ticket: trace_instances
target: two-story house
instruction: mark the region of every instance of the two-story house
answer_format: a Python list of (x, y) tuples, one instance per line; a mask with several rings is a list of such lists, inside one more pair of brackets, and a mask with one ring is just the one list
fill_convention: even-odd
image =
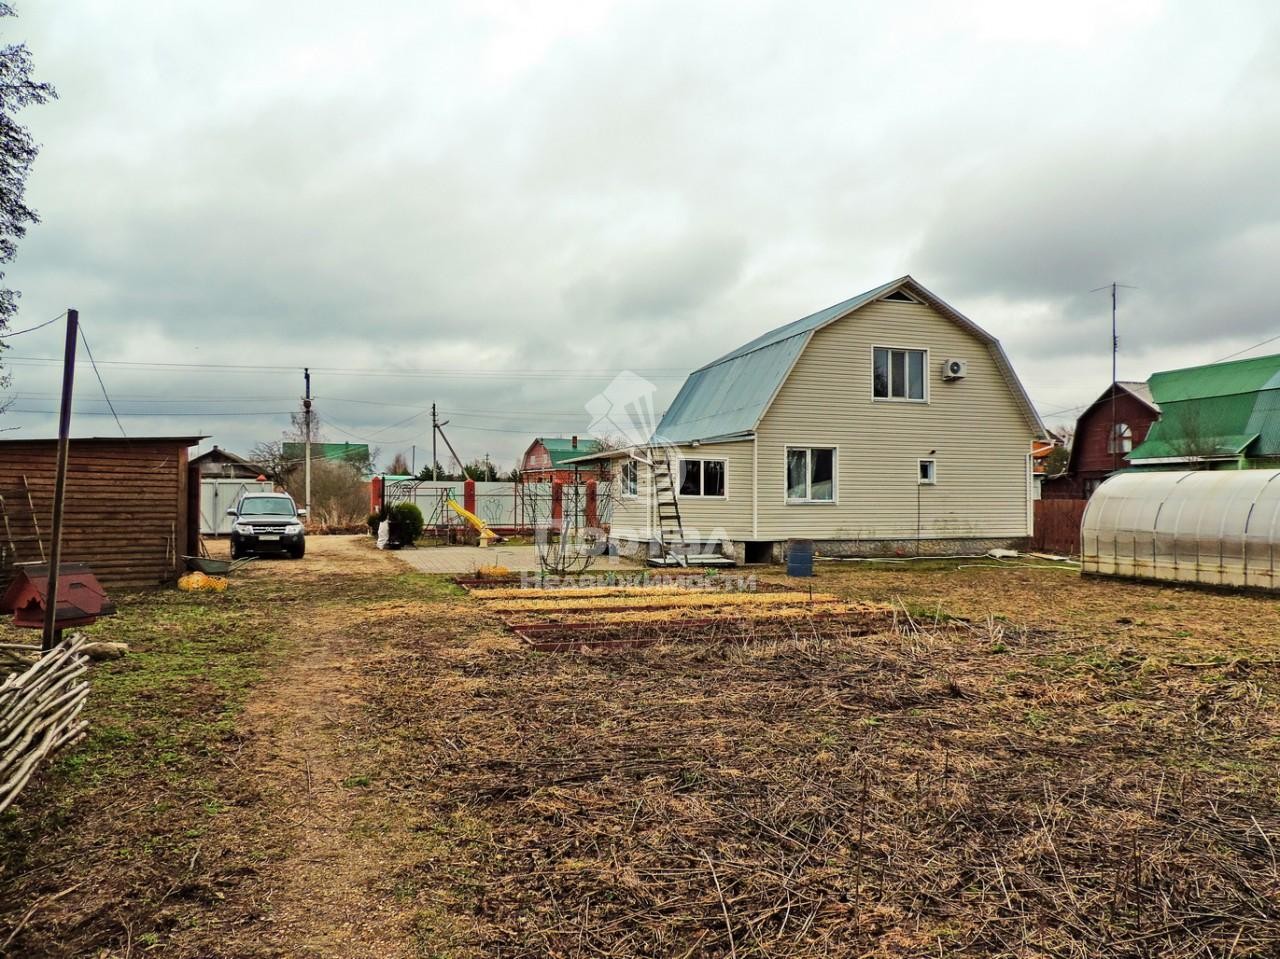
[(683, 539), (698, 549), (718, 548), (741, 562), (777, 559), (788, 538), (811, 538), (824, 555), (899, 555), (965, 553), (1022, 543), (1033, 531), (1031, 441), (1044, 435), (1042, 424), (997, 340), (908, 275), (765, 334), (691, 373), (646, 445), (604, 454), (622, 460), (614, 474), (611, 532), (615, 540), (652, 544), (671, 539), (668, 499), (674, 499)]
[(1106, 389), (1077, 419), (1067, 467), (1063, 474), (1045, 481), (1042, 494), (1046, 499), (1088, 499), (1107, 477), (1115, 472), (1131, 467), (1130, 454), (1146, 440), (1148, 433), (1162, 413), (1146, 382), (1118, 381)]

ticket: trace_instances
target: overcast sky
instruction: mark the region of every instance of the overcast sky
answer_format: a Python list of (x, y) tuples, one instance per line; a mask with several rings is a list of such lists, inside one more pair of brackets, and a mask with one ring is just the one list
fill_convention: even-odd
[[(429, 404), (438, 403), (463, 458), (488, 454), (509, 466), (533, 436), (586, 430), (585, 404), (623, 368), (655, 381), (661, 410), (688, 370), (769, 329), (908, 272), (999, 337), (1049, 424), (1069, 420), (1110, 381), (1108, 296), (1090, 290), (1116, 280), (1137, 288), (1121, 290), (1121, 378), (1218, 359), (1280, 333), (1280, 5), (1268, 2), (877, 3), (729, 2), (342, 2), (18, 0), (19, 19), (0, 22), (6, 41), (25, 41), (61, 100), (25, 114), (43, 148), (28, 189), (40, 214), (7, 278), (23, 295), (18, 330), (76, 306), (98, 361), (286, 367), (276, 372), (99, 364), (129, 434), (206, 433), (233, 451), (281, 435), (309, 364), (327, 439), (367, 441), (389, 454), (430, 443)], [(9, 437), (53, 434), (57, 371), (62, 332), (57, 325), (10, 341), (15, 407), (1, 419)], [(76, 434), (109, 435), (116, 431), (88, 366), (77, 377)]]

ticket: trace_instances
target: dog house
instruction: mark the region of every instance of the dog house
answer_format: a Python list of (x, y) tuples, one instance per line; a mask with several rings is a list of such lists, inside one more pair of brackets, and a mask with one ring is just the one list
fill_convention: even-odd
[(1082, 522), (1082, 569), (1084, 573), (1211, 585), (1279, 590), (1277, 540), (1280, 535), (1280, 470), (1207, 470), (1121, 473), (1105, 481), (1089, 501)]

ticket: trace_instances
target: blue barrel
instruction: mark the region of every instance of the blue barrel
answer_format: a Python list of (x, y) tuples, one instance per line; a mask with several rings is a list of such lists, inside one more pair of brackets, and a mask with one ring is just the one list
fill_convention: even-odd
[(787, 551), (787, 572), (788, 576), (807, 577), (813, 576), (814, 554), (814, 541), (804, 539), (795, 539), (788, 542)]

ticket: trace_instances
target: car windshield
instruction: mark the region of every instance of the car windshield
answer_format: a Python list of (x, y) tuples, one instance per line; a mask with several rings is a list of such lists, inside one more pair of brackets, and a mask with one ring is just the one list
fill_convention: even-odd
[(295, 508), (292, 500), (282, 497), (255, 497), (243, 499), (237, 513), (242, 516), (286, 516), (291, 517), (295, 515)]

